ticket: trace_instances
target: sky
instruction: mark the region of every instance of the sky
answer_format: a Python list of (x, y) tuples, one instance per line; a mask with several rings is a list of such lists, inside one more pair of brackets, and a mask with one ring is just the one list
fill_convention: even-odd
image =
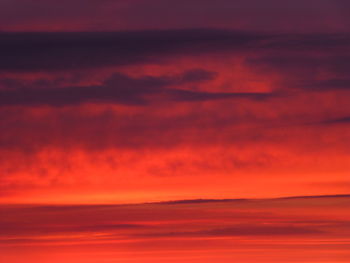
[(348, 262), (349, 226), (348, 206), (350, 187), (350, 18), (350, 5), (348, 0), (244, 0), (167, 0), (61, 0), (0, 0), (0, 209), (5, 216), (0, 222), (0, 249), (4, 262), (23, 263), (88, 262), (204, 262), (271, 263), (278, 262), (329, 263)]

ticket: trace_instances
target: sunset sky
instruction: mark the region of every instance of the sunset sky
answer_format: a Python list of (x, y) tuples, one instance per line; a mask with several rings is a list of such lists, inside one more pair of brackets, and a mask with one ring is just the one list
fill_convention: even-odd
[(0, 0), (0, 263), (93, 263), (116, 262), (158, 263), (162, 262), (183, 263), (350, 263), (350, 1), (346, 0), (113, 0)]

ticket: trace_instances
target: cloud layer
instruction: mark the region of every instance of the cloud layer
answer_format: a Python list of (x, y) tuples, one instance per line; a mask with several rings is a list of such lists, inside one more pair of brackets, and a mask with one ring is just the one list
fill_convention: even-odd
[[(257, 33), (240, 30), (212, 29), (143, 30), (138, 31), (94, 32), (1, 33), (0, 90), (0, 161), (2, 197), (3, 202), (20, 202), (26, 195), (28, 202), (37, 202), (43, 198), (55, 202), (114, 202), (143, 201), (181, 198), (275, 196), (299, 194), (348, 194), (348, 186), (339, 184), (346, 180), (349, 168), (348, 149), (349, 84), (347, 71), (348, 67), (349, 37), (347, 33)], [(78, 194), (73, 198), (69, 193), (71, 187), (75, 187)], [(268, 186), (263, 189), (259, 186), (262, 182)], [(323, 187), (327, 181), (332, 187)], [(315, 186), (311, 193), (310, 184)], [(197, 177), (202, 178), (200, 186)]]

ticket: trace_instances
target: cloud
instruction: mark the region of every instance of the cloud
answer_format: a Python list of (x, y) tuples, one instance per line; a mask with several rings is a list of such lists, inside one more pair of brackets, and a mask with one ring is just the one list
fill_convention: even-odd
[(285, 199), (302, 199), (306, 200), (311, 199), (329, 199), (346, 198), (350, 198), (350, 195), (317, 195), (313, 196), (298, 196), (290, 197), (286, 197), (278, 198), (282, 200)]
[[(44, 206), (36, 205), (0, 205), (0, 212), (4, 215), (0, 219), (0, 244), (11, 242), (23, 244), (37, 242), (70, 242), (76, 240), (91, 240), (101, 242), (116, 241), (132, 241), (137, 242), (141, 239), (149, 239), (158, 238), (162, 239), (193, 238), (250, 236), (258, 239), (264, 237), (282, 237), (300, 235), (314, 238), (318, 235), (322, 238), (338, 233), (349, 231), (349, 224), (345, 219), (339, 220), (335, 214), (329, 214), (327, 210), (332, 209), (342, 213), (347, 209), (346, 201), (350, 196), (323, 196), (321, 200), (319, 196), (307, 196), (281, 199), (256, 199), (237, 203), (238, 200), (206, 200), (209, 202), (183, 202), (183, 200), (173, 202), (169, 206), (162, 203), (152, 203), (128, 205), (48, 205)], [(311, 204), (308, 199), (315, 199)]]
[(47, 224), (43, 223), (42, 225), (29, 225), (31, 224), (26, 225), (14, 224), (3, 222), (0, 227), (2, 235), (6, 236), (27, 235), (31, 235), (39, 233), (53, 234), (58, 233), (64, 234), (71, 233), (82, 233), (105, 232), (112, 232), (116, 231), (134, 229), (143, 227), (143, 225), (137, 224), (92, 224), (88, 225), (84, 224), (74, 224), (68, 225), (52, 224)]
[(347, 125), (345, 124), (350, 124), (350, 116), (348, 117), (347, 115), (347, 117), (331, 119), (328, 119), (318, 123), (319, 124), (329, 125), (336, 124), (342, 124)]
[[(308, 174), (307, 181), (315, 182), (320, 173), (328, 173), (340, 180), (344, 180), (348, 166), (345, 141), (348, 133), (342, 131), (344, 126), (336, 125), (331, 129), (314, 125), (304, 125), (349, 115), (347, 87), (347, 57), (348, 41), (345, 35), (314, 35), (270, 34), (221, 30), (168, 30), (104, 33), (3, 33), (1, 45), (4, 60), (0, 61), (1, 74), (0, 107), (0, 160), (2, 200), (39, 200), (43, 198), (62, 200), (71, 186), (77, 187), (77, 194), (72, 199), (85, 201), (94, 199), (94, 192), (101, 201), (104, 190), (109, 193), (108, 200), (122, 196), (122, 200), (136, 198), (138, 192), (146, 193), (139, 198), (146, 201), (151, 196), (176, 196), (171, 182), (186, 178), (186, 199), (191, 191), (198, 193), (202, 188), (195, 181), (196, 176), (208, 178), (202, 182), (206, 192), (215, 194), (232, 185), (235, 193), (227, 191), (227, 197), (240, 193), (239, 197), (250, 195), (256, 186), (260, 194), (306, 193), (305, 187), (289, 186), (295, 174)], [(143, 187), (133, 181), (136, 176), (146, 178)], [(269, 187), (263, 189), (258, 187), (266, 177)], [(216, 174), (220, 180), (215, 186), (210, 185)], [(130, 189), (135, 190), (135, 197), (127, 196)], [(100, 182), (97, 190), (94, 185), (96, 181)], [(321, 189), (328, 192), (335, 188)], [(159, 177), (165, 185), (158, 183)], [(278, 176), (285, 173), (283, 180)], [(245, 174), (252, 175), (247, 180)], [(241, 188), (240, 181), (245, 181)]]
[[(319, 46), (324, 45), (326, 48), (330, 43), (321, 40), (313, 46), (310, 42), (311, 53), (301, 49), (295, 53), (296, 48), (291, 47), (291, 49), (280, 52), (279, 51), (273, 52), (258, 53), (254, 56), (247, 56), (245, 59), (245, 65), (251, 69), (256, 70), (262, 74), (279, 74), (279, 83), (275, 83), (275, 88), (283, 91), (312, 92), (329, 92), (338, 93), (345, 92), (350, 90), (350, 81), (348, 77), (348, 69), (350, 66), (350, 60), (347, 55), (349, 51), (330, 47), (323, 50), (317, 50)], [(303, 42), (300, 46), (304, 47), (309, 44)]]
[(151, 237), (215, 237), (250, 236), (280, 236), (301, 235), (320, 234), (321, 232), (315, 228), (297, 227), (290, 225), (274, 225), (272, 224), (268, 226), (264, 225), (242, 225), (234, 226), (226, 228), (220, 228), (207, 230), (203, 231), (187, 232), (181, 232), (153, 233), (142, 235), (140, 236)]
[[(239, 202), (255, 202), (253, 201), (257, 199), (191, 199), (187, 200), (181, 200), (167, 201), (158, 203), (158, 204), (173, 205), (179, 205), (183, 204), (184, 205), (191, 204), (195, 204), (216, 203), (223, 203), (228, 202), (234, 204), (232, 203)], [(306, 200), (311, 199), (323, 199), (344, 198), (350, 198), (350, 195), (316, 195), (314, 196), (298, 196), (284, 197), (272, 199), (259, 199), (264, 201), (269, 200), (282, 200), (287, 199), (285, 200), (302, 199)]]
[(306, 90), (315, 91), (345, 91), (350, 90), (350, 79), (338, 78), (335, 79), (333, 78), (325, 80), (305, 81), (303, 82), (298, 85), (295, 85), (294, 87)]
[(237, 202), (246, 201), (249, 199), (194, 199), (190, 200), (178, 200), (162, 202), (159, 204), (172, 205), (179, 205), (184, 204), (182, 205), (191, 204), (214, 203), (219, 202), (217, 203), (226, 202)]
[(17, 88), (13, 87), (0, 90), (0, 106), (19, 105), (42, 105), (57, 106), (74, 105), (88, 102), (97, 103), (111, 103), (137, 105), (143, 105), (159, 101), (202, 101), (234, 98), (261, 99), (265, 99), (273, 96), (273, 94), (263, 93), (235, 93), (195, 91), (182, 89), (177, 87), (184, 84), (188, 84), (209, 81), (215, 78), (215, 73), (198, 69), (185, 72), (183, 74), (174, 76), (161, 76), (159, 77), (147, 76), (135, 78), (115, 72), (115, 74), (100, 85), (94, 86), (58, 87), (21, 87)]
[(193, 54), (199, 54), (205, 52), (217, 52), (223, 49), (230, 50), (245, 49), (247, 45), (251, 44), (255, 45), (266, 38), (266, 36), (241, 32), (234, 32), (222, 30), (166, 30), (162, 31), (146, 31), (124, 32), (96, 33), (0, 33), (0, 40), (1, 44), (0, 55), (2, 59), (0, 63), (0, 71), (43, 71), (96, 68), (97, 67), (120, 66), (124, 65), (148, 63), (159, 61), (162, 57), (170, 55)]
[(284, 236), (295, 235), (316, 234), (321, 232), (315, 228), (309, 228), (290, 225), (285, 225), (281, 224), (281, 225), (276, 224), (276, 225), (271, 224), (272, 225), (240, 225), (233, 227), (225, 228), (221, 228), (205, 231), (199, 232), (196, 234), (207, 236), (261, 236), (259, 235), (266, 236), (271, 236), (278, 235)]
[[(336, 50), (340, 51), (346, 49), (350, 41), (349, 37), (343, 34), (337, 35), (321, 34), (314, 36), (307, 35), (267, 34), (238, 31), (206, 29), (189, 29), (183, 30), (137, 31), (91, 33), (87, 32), (73, 33), (64, 32), (48, 33), (0, 33), (1, 46), (0, 51), (0, 71), (7, 72), (63, 71), (73, 69), (85, 69), (148, 63), (158, 63), (169, 56), (188, 55), (195, 55), (209, 53), (237, 52), (271, 50), (269, 51), (286, 50), (303, 51), (313, 48), (313, 50)], [(274, 61), (269, 58), (270, 63), (279, 63), (280, 59)], [(345, 64), (347, 59), (343, 58)]]
[(326, 118), (316, 121), (308, 122), (304, 124), (309, 125), (313, 126), (315, 125), (317, 126), (321, 126), (330, 127), (338, 125), (346, 125), (350, 124), (350, 117), (346, 116), (345, 117), (333, 118)]

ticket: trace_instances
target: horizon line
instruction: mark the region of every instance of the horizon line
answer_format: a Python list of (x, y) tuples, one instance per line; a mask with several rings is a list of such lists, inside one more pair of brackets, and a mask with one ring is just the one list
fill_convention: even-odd
[(311, 195), (289, 196), (276, 197), (268, 198), (225, 198), (204, 198), (182, 199), (167, 200), (161, 201), (156, 201), (131, 203), (0, 203), (0, 207), (3, 206), (64, 206), (68, 207), (81, 206), (117, 206), (140, 205), (172, 205), (201, 204), (208, 203), (221, 202), (258, 201), (288, 200), (299, 199), (311, 199), (334, 198), (350, 198), (350, 194), (335, 194), (333, 195)]

